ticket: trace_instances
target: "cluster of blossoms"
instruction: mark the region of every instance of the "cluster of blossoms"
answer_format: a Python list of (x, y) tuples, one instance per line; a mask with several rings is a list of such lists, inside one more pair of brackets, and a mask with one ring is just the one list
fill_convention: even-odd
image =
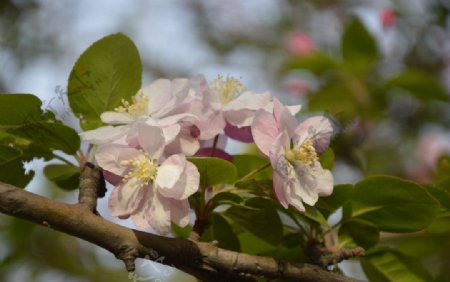
[(303, 202), (313, 206), (320, 195), (327, 195), (332, 192), (333, 180), (331, 173), (323, 169), (318, 161), (318, 156), (328, 144), (332, 133), (331, 123), (325, 117), (313, 117), (299, 124), (294, 116), (300, 111), (300, 106), (284, 106), (268, 92), (258, 94), (247, 90), (238, 79), (220, 77), (208, 84), (202, 75), (189, 79), (159, 79), (139, 90), (130, 102), (123, 100), (121, 105), (114, 110), (102, 113), (101, 118), (104, 123), (109, 125), (81, 133), (83, 140), (99, 146), (95, 156), (98, 165), (103, 168), (105, 179), (115, 186), (109, 199), (109, 206), (112, 214), (120, 218), (131, 218), (138, 227), (152, 227), (160, 233), (164, 234), (170, 231), (170, 221), (182, 226), (189, 224), (189, 206), (188, 197), (198, 191), (200, 175), (195, 165), (187, 160), (187, 156), (212, 155), (226, 158), (232, 157), (219, 148), (211, 148), (210, 141), (221, 134), (243, 142), (255, 142), (264, 155), (268, 157), (274, 169), (273, 180), (275, 194), (283, 206), (291, 205), (304, 212)]

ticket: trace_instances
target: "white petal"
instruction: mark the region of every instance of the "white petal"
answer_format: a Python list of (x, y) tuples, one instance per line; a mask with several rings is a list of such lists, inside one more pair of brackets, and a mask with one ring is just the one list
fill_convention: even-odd
[(298, 125), (294, 130), (295, 134), (293, 138), (296, 142), (301, 142), (305, 139), (309, 139), (313, 140), (316, 151), (320, 154), (328, 147), (331, 137), (333, 133), (333, 127), (331, 121), (327, 118), (323, 116), (315, 116), (307, 119), (303, 122)]
[(100, 117), (101, 119), (104, 123), (113, 124), (127, 124), (132, 122), (136, 119), (133, 116), (127, 113), (122, 113), (118, 112), (106, 111), (108, 112), (103, 112)]
[(164, 149), (165, 141), (164, 137), (163, 132), (160, 127), (150, 126), (144, 123), (140, 123), (138, 126), (138, 138), (139, 144), (152, 158), (157, 159), (160, 157)]
[(109, 201), (109, 206), (112, 216), (122, 216), (131, 214), (136, 211), (139, 206), (141, 202), (145, 197), (147, 187), (143, 188), (139, 187), (140, 181), (134, 178), (132, 178), (125, 182), (119, 186), (115, 187), (110, 196)]
[(95, 158), (99, 166), (103, 169), (113, 173), (120, 176), (123, 176), (128, 167), (123, 165), (121, 161), (131, 160), (143, 154), (136, 149), (127, 147), (119, 145), (107, 145), (99, 147), (95, 154)]
[(302, 107), (301, 105), (293, 105), (291, 106), (286, 106), (290, 113), (294, 116), (299, 112), (300, 112), (300, 111)]
[(186, 164), (186, 160), (184, 156), (180, 154), (176, 155), (173, 155), (166, 159), (161, 165), (158, 169), (155, 181), (157, 188), (161, 193), (167, 197), (171, 197), (171, 195), (176, 195), (181, 193), (175, 189), (174, 190), (175, 186), (180, 179), (182, 179), (182, 173), (184, 172)]
[(250, 126), (253, 121), (256, 111), (263, 108), (266, 104), (270, 102), (271, 94), (268, 92), (261, 94), (256, 94), (252, 92), (246, 92), (239, 96), (223, 107), (223, 110), (225, 118), (229, 123), (235, 126), (240, 127)]
[(132, 215), (132, 219), (136, 226), (140, 228), (145, 227), (149, 225), (159, 233), (164, 235), (170, 232), (170, 200), (160, 195), (154, 190), (150, 188), (146, 202), (143, 208), (133, 214)]
[(292, 172), (292, 179), (295, 179), (291, 188), (289, 195), (293, 199), (298, 197), (302, 199), (306, 203), (311, 206), (312, 206), (317, 202), (318, 198), (318, 181), (314, 173), (312, 168), (299, 162), (293, 165), (294, 170)]
[(171, 199), (170, 204), (170, 208), (171, 220), (176, 224), (179, 226), (183, 227), (189, 224), (190, 220), (189, 214), (190, 210), (190, 208), (188, 200), (179, 200)]
[(88, 143), (95, 144), (99, 144), (110, 143), (114, 141), (119, 139), (127, 133), (126, 127), (122, 126), (104, 126), (96, 129), (83, 132), (79, 134), (82, 140), (86, 141)]
[(321, 166), (319, 162), (316, 162), (315, 169), (314, 167), (313, 173), (317, 181), (318, 195), (321, 196), (328, 196), (332, 194), (334, 186), (334, 182), (332, 173), (328, 170), (324, 170)]

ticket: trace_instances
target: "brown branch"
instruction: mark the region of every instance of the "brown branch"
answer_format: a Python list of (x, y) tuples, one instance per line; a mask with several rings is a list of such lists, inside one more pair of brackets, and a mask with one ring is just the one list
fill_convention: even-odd
[[(255, 281), (254, 277), (261, 276), (272, 278), (282, 278), (298, 281), (358, 281), (323, 269), (317, 266), (306, 264), (294, 264), (277, 261), (273, 258), (253, 256), (222, 249), (211, 243), (195, 242), (182, 238), (169, 238), (127, 228), (108, 221), (97, 215), (93, 214), (91, 210), (85, 208), (84, 203), (93, 203), (81, 201), (83, 205), (77, 204), (73, 205), (59, 202), (26, 191), (8, 184), (0, 183), (0, 212), (13, 216), (25, 219), (88, 241), (109, 251), (124, 262), (128, 271), (134, 271), (136, 258), (145, 258), (155, 260), (167, 265), (172, 265), (205, 281)], [(80, 195), (80, 199), (86, 199)]]
[(103, 172), (101, 168), (95, 166), (91, 163), (87, 162), (83, 167), (82, 172), (80, 178), (80, 182), (79, 203), (84, 206), (89, 210), (96, 213), (97, 199), (105, 195), (106, 191), (105, 182), (103, 176)]
[(328, 266), (336, 264), (342, 261), (350, 258), (364, 256), (365, 252), (364, 248), (360, 247), (335, 249), (327, 247), (322, 243), (313, 241), (308, 245), (307, 254), (311, 262), (316, 265), (322, 266), (323, 268), (327, 268)]

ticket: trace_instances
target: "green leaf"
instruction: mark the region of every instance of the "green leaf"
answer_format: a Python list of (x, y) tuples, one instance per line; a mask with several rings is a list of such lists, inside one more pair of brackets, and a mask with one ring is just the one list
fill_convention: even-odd
[[(252, 172), (257, 170), (268, 164), (269, 160), (256, 155), (233, 155), (233, 163), (237, 169), (237, 176), (239, 179), (247, 175)], [(253, 175), (252, 179), (260, 180), (263, 179), (272, 179), (272, 169), (270, 166)]]
[(31, 120), (40, 120), (42, 115), (41, 107), (42, 103), (36, 96), (29, 94), (0, 94), (0, 126), (3, 128), (8, 128), (8, 126), (21, 125)]
[(236, 179), (237, 171), (235, 166), (231, 163), (225, 160), (219, 158), (211, 157), (191, 157), (187, 160), (191, 162), (197, 167), (200, 174), (200, 187), (205, 188), (218, 184), (229, 183), (233, 183)]
[(235, 251), (240, 251), (240, 242), (237, 236), (233, 231), (230, 225), (225, 218), (220, 215), (215, 213), (210, 219), (212, 234), (212, 239), (219, 241), (219, 247)]
[(446, 91), (443, 87), (435, 77), (429, 74), (422, 71), (416, 70), (406, 70), (390, 80), (384, 85), (388, 89), (403, 89), (416, 98), (422, 101), (430, 101), (434, 100), (449, 101), (448, 96)]
[(315, 207), (304, 204), (305, 208), (305, 212), (303, 213), (300, 212), (299, 214), (321, 225), (326, 227), (329, 226), (327, 221), (326, 219), (319, 210)]
[(378, 57), (378, 51), (376, 43), (374, 39), (364, 26), (360, 20), (356, 18), (354, 18), (344, 31), (342, 38), (341, 46), (342, 50), (342, 54), (345, 61), (354, 68), (364, 67), (375, 62)]
[(238, 237), (240, 241), (241, 248), (241, 252), (248, 254), (257, 255), (259, 255), (263, 253), (274, 251), (275, 247), (259, 237), (249, 232), (241, 232), (243, 233), (239, 233)]
[(112, 110), (121, 104), (122, 99), (130, 101), (132, 96), (136, 94), (141, 84), (142, 65), (138, 51), (134, 44), (128, 37), (121, 33), (117, 33), (103, 38), (91, 45), (79, 58), (75, 64), (70, 74), (68, 84), (68, 97), (71, 108), (80, 121), (81, 128), (85, 130), (93, 129), (102, 125), (100, 118), (101, 113)]
[(250, 193), (258, 196), (265, 197), (273, 198), (274, 196), (273, 191), (272, 180), (256, 180), (253, 179), (249, 180), (240, 182), (236, 182), (235, 185), (239, 190), (240, 191)]
[(208, 206), (209, 211), (212, 211), (217, 207), (224, 204), (233, 205), (241, 203), (243, 200), (239, 195), (229, 192), (219, 192), (209, 201)]
[(391, 282), (410, 282), (433, 281), (432, 277), (427, 272), (419, 262), (415, 258), (408, 257), (401, 253), (393, 250), (381, 249), (366, 254), (366, 256), (360, 260), (365, 273), (370, 281), (385, 282), (383, 281)]
[(61, 150), (68, 154), (74, 155), (80, 147), (80, 138), (75, 130), (66, 126), (56, 119), (53, 113), (49, 112), (43, 112), (41, 109), (41, 101), (35, 96), (28, 94), (0, 94), (0, 130), (4, 130), (3, 137), (10, 136), (15, 136), (14, 143), (21, 146), (28, 145), (32, 142), (37, 146), (46, 147), (42, 150)]
[(328, 71), (329, 71), (338, 67), (338, 63), (331, 57), (324, 53), (315, 52), (317, 53), (308, 54), (292, 58), (285, 64), (284, 69), (290, 70), (295, 69), (302, 69), (307, 70), (315, 74), (319, 75), (323, 74)]
[(438, 200), (441, 205), (442, 209), (445, 211), (450, 211), (450, 192), (447, 190), (440, 187), (429, 185), (423, 185), (424, 189), (425, 187), (429, 193), (437, 200)]
[(315, 206), (323, 215), (327, 218), (339, 208), (341, 207), (351, 199), (353, 190), (353, 185), (349, 184), (338, 185), (334, 186), (333, 192), (330, 196), (326, 197), (320, 197), (318, 201)]
[(339, 230), (339, 235), (340, 247), (351, 247), (360, 246), (367, 250), (377, 244), (379, 240), (379, 230), (377, 226), (370, 222), (358, 219), (352, 219), (343, 223)]
[(65, 164), (49, 164), (44, 169), (44, 173), (47, 178), (51, 181), (55, 183), (58, 187), (64, 190), (73, 190), (79, 188), (80, 169), (74, 166)]
[(22, 152), (14, 148), (8, 146), (0, 145), (0, 181), (22, 188), (23, 188), (30, 182), (34, 175), (34, 171), (30, 171), (29, 173), (25, 175), (25, 170), (23, 166), (23, 161), (29, 159), (24, 156)]
[(423, 187), (415, 183), (394, 177), (386, 176), (373, 176), (361, 181), (355, 185), (351, 202), (351, 206), (352, 216), (371, 222), (377, 225), (380, 231), (399, 232), (412, 232), (420, 230), (428, 226), (436, 216), (440, 208), (439, 202), (432, 197)]
[(325, 169), (332, 170), (334, 166), (334, 164), (335, 156), (333, 151), (331, 148), (327, 148), (322, 154), (319, 159), (320, 162), (322, 167)]
[(268, 243), (274, 245), (278, 245), (282, 239), (283, 231), (282, 223), (274, 205), (270, 204), (270, 200), (256, 197), (246, 201), (245, 206), (233, 206), (226, 210), (223, 215), (232, 220), (254, 235)]
[(172, 233), (177, 237), (188, 238), (193, 228), (192, 226), (188, 224), (187, 226), (183, 227), (181, 227), (176, 224), (172, 222), (171, 223)]

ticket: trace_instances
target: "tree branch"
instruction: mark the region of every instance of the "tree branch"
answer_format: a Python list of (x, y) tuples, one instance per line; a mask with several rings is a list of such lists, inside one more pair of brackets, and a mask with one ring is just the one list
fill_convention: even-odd
[(87, 162), (84, 166), (81, 173), (80, 182), (79, 203), (84, 206), (89, 210), (96, 213), (97, 199), (104, 197), (106, 191), (105, 182), (103, 176), (103, 172), (100, 167), (96, 167), (91, 163)]
[[(0, 183), (0, 212), (13, 216), (25, 219), (85, 240), (101, 247), (113, 253), (116, 257), (124, 262), (128, 271), (135, 271), (135, 258), (145, 258), (155, 260), (164, 264), (173, 266), (206, 281), (255, 281), (254, 277), (263, 276), (270, 278), (282, 278), (298, 281), (337, 281), (348, 282), (356, 280), (323, 269), (317, 266), (306, 264), (294, 264), (278, 261), (272, 258), (248, 255), (218, 248), (215, 244), (202, 242), (195, 242), (182, 238), (169, 238), (124, 227), (106, 220), (95, 214), (83, 204), (68, 204), (46, 198), (7, 184)], [(84, 196), (80, 196), (81, 203), (92, 203), (91, 201), (83, 202)]]

